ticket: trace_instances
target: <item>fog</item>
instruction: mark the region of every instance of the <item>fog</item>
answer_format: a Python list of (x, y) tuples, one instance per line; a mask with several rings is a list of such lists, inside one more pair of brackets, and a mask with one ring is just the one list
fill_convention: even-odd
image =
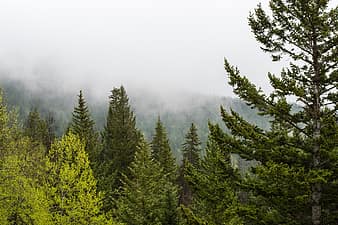
[(278, 72), (281, 65), (272, 63), (268, 55), (262, 53), (247, 24), (248, 13), (260, 2), (266, 7), (268, 0), (242, 0), (233, 1), (217, 0), (94, 0), (30, 0), (0, 0), (0, 65), (1, 75), (24, 80), (34, 88), (51, 88), (63, 91), (85, 89), (99, 96), (106, 95), (113, 86), (124, 85), (128, 88), (152, 90), (160, 94), (186, 92), (212, 95), (231, 96), (233, 91), (227, 84), (226, 74), (223, 68), (223, 58), (226, 57), (257, 85), (268, 91), (267, 71)]

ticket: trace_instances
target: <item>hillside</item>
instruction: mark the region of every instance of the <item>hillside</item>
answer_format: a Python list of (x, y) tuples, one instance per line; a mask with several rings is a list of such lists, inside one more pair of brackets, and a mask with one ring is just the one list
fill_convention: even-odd
[[(155, 122), (159, 115), (167, 130), (171, 146), (177, 159), (181, 158), (180, 148), (184, 140), (184, 137), (189, 127), (192, 122), (197, 125), (199, 135), (204, 147), (208, 136), (208, 122), (222, 124), (220, 113), (220, 105), (228, 109), (232, 108), (245, 118), (261, 127), (268, 128), (268, 122), (258, 115), (255, 111), (251, 109), (240, 100), (226, 97), (187, 94), (181, 95), (175, 93), (170, 96), (159, 96), (155, 93), (145, 90), (127, 90), (130, 101), (136, 116), (138, 128), (144, 133), (148, 140), (152, 137), (154, 130)], [(76, 103), (78, 90), (68, 90), (68, 92), (61, 91), (57, 88), (51, 89), (47, 87), (42, 87), (33, 89), (29, 87), (23, 82), (18, 80), (2, 79), (0, 87), (4, 90), (6, 99), (9, 106), (18, 109), (19, 119), (22, 123), (31, 109), (36, 107), (43, 117), (52, 114), (56, 121), (58, 136), (62, 135), (70, 120), (73, 108)], [(85, 96), (96, 124), (97, 129), (101, 131), (105, 124), (105, 119), (107, 111), (108, 95), (105, 99), (94, 97), (93, 93), (85, 93)]]

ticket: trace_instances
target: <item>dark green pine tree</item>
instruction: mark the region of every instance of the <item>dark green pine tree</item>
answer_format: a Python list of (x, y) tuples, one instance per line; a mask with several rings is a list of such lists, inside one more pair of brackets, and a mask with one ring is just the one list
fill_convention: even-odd
[(47, 148), (47, 150), (50, 150), (51, 146), (54, 141), (56, 137), (56, 133), (57, 127), (54, 115), (54, 113), (50, 112), (49, 112), (45, 121), (47, 126), (47, 137), (45, 141), (45, 144)]
[(229, 84), (234, 87), (234, 92), (250, 106), (259, 110), (260, 114), (268, 116), (271, 120), (271, 129), (263, 130), (256, 126), (247, 122), (234, 111), (228, 112), (222, 109), (222, 116), (225, 123), (232, 135), (224, 135), (220, 139), (220, 143), (239, 153), (245, 159), (259, 161), (260, 165), (253, 169), (254, 176), (250, 177), (243, 185), (251, 195), (247, 207), (252, 213), (243, 217), (250, 224), (311, 224), (315, 225), (328, 224), (336, 224), (338, 220), (338, 166), (338, 127), (337, 123), (338, 81), (338, 7), (329, 8), (330, 0), (271, 0), (269, 5), (271, 12), (266, 13), (260, 4), (249, 17), (249, 24), (254, 35), (264, 51), (271, 54), (273, 60), (277, 61), (284, 57), (290, 62), (289, 66), (283, 69), (280, 75), (267, 74), (274, 91), (268, 96), (253, 84), (225, 59), (225, 67), (230, 79)]
[(72, 133), (77, 135), (81, 140), (85, 142), (85, 149), (88, 155), (91, 166), (94, 171), (96, 171), (96, 163), (98, 159), (99, 143), (98, 138), (98, 134), (95, 130), (95, 124), (91, 117), (87, 104), (83, 95), (82, 90), (80, 90), (78, 97), (78, 103), (74, 110), (72, 114), (72, 120), (69, 128), (72, 132)]
[(200, 163), (200, 154), (201, 150), (200, 145), (201, 143), (197, 133), (197, 129), (193, 122), (192, 123), (189, 130), (186, 135), (185, 137), (185, 141), (182, 146), (183, 157), (183, 161), (181, 166), (179, 170), (179, 177), (178, 181), (181, 187), (180, 198), (180, 203), (186, 206), (190, 204), (192, 201), (192, 191), (190, 187), (185, 178), (185, 171), (188, 166), (198, 167)]
[(169, 215), (168, 216), (167, 204), (168, 194), (177, 197), (177, 189), (168, 180), (164, 174), (163, 167), (151, 157), (151, 153), (148, 144), (143, 140), (141, 140), (133, 162), (130, 164), (130, 174), (123, 177), (123, 186), (120, 192), (120, 196), (117, 200), (115, 214), (120, 222), (131, 225), (172, 224), (177, 224), (177, 221), (168, 221)]
[(152, 152), (152, 156), (155, 161), (158, 162), (163, 170), (164, 175), (166, 179), (172, 186), (175, 190), (175, 192), (167, 192), (165, 201), (166, 207), (164, 218), (164, 224), (173, 225), (178, 223), (178, 214), (177, 207), (178, 209), (177, 184), (178, 172), (176, 163), (172, 153), (166, 131), (159, 116), (156, 124), (155, 133), (152, 140), (151, 144)]
[(196, 217), (202, 221), (206, 221), (210, 224), (218, 225), (227, 224), (242, 224), (242, 222), (238, 215), (239, 215), (239, 201), (237, 195), (239, 190), (238, 185), (240, 178), (238, 171), (232, 167), (231, 160), (231, 155), (229, 149), (226, 149), (226, 146), (220, 146), (216, 140), (221, 136), (222, 132), (219, 126), (210, 124), (209, 128), (214, 131), (209, 135), (206, 151), (206, 156), (201, 161), (200, 167), (196, 168), (189, 164), (185, 170), (185, 177), (193, 193), (193, 200), (190, 207)]
[(162, 166), (165, 173), (171, 182), (176, 182), (177, 176), (177, 166), (170, 147), (169, 142), (165, 128), (162, 123), (159, 117), (156, 124), (155, 133), (151, 143), (152, 155), (155, 160), (159, 162), (161, 166)]
[(114, 88), (111, 92), (108, 112), (106, 125), (103, 134), (103, 148), (100, 157), (101, 165), (100, 165), (99, 188), (106, 193), (104, 207), (107, 210), (112, 209), (113, 205), (112, 199), (114, 195), (113, 193), (121, 186), (122, 173), (128, 176), (129, 172), (128, 168), (133, 160), (141, 135), (139, 131), (136, 127), (136, 119), (132, 110), (129, 104), (129, 100), (126, 92), (123, 86), (119, 88)]
[(47, 149), (48, 147), (48, 142), (47, 144), (48, 134), (48, 128), (46, 122), (41, 118), (37, 108), (35, 108), (31, 111), (30, 111), (24, 125), (24, 131), (25, 135), (31, 138), (32, 142), (36, 143), (37, 144), (44, 144)]
[(197, 129), (194, 123), (192, 123), (188, 132), (185, 137), (185, 142), (182, 147), (183, 156), (183, 160), (185, 160), (192, 164), (193, 166), (197, 166), (200, 160), (201, 147), (201, 143), (197, 133)]

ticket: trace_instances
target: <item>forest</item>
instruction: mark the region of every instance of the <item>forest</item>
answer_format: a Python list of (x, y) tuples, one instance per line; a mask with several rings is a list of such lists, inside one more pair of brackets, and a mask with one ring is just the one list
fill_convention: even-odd
[(338, 223), (338, 12), (338, 5), (331, 9), (329, 0), (270, 0), (268, 11), (259, 4), (248, 18), (251, 30), (262, 50), (271, 56), (272, 61), (286, 60), (287, 64), (279, 74), (268, 73), (267, 77), (273, 90), (267, 94), (253, 83), (225, 58), (224, 66), (228, 82), (239, 99), (198, 96), (193, 96), (177, 109), (163, 109), (163, 105), (150, 96), (148, 101), (144, 101), (144, 96), (134, 97), (130, 99), (124, 86), (113, 87), (107, 101), (90, 103), (84, 91), (80, 90), (76, 96), (52, 96), (35, 93), (18, 80), (2, 79), (0, 97), (0, 224), (77, 224), (174, 225), (310, 225), (333, 225)]

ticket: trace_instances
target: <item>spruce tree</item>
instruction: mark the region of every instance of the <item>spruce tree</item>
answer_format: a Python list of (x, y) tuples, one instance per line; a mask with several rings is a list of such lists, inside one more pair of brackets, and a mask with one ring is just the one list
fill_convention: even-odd
[(24, 130), (25, 135), (26, 135), (31, 138), (32, 141), (38, 144), (40, 143), (45, 145), (47, 149), (47, 145), (46, 141), (48, 136), (48, 130), (46, 122), (44, 120), (40, 118), (40, 114), (35, 107), (33, 110), (29, 112), (28, 116), (25, 123)]
[(175, 159), (172, 154), (172, 153), (167, 136), (166, 130), (161, 121), (159, 117), (158, 120), (156, 124), (155, 133), (154, 135), (151, 143), (152, 155), (155, 160), (160, 163), (160, 164), (163, 168), (164, 172), (167, 176), (171, 182), (175, 182), (177, 178), (177, 168), (176, 164)]
[(166, 131), (159, 117), (158, 118), (155, 129), (155, 133), (151, 142), (152, 156), (155, 161), (159, 163), (163, 171), (165, 177), (170, 184), (177, 190), (172, 194), (169, 190), (166, 194), (166, 198), (165, 200), (166, 208), (164, 218), (164, 224), (169, 224), (173, 225), (178, 223), (178, 215), (177, 210), (178, 206), (177, 189), (177, 184), (178, 173), (175, 158), (173, 157)]
[(41, 117), (37, 109), (38, 108), (32, 108), (34, 109), (30, 111), (24, 124), (24, 134), (29, 137), (30, 137), (31, 141), (36, 144), (44, 144), (42, 145), (46, 147), (46, 152), (47, 154), (49, 150), (51, 146), (51, 145), (55, 138), (55, 129), (56, 131), (54, 116), (53, 118), (52, 113), (48, 113), (47, 118), (45, 119), (41, 118)]
[(100, 157), (101, 165), (100, 165), (99, 188), (105, 192), (104, 207), (106, 211), (112, 209), (113, 205), (114, 192), (121, 186), (121, 182), (122, 174), (128, 175), (128, 168), (134, 157), (140, 137), (140, 133), (136, 127), (136, 119), (132, 110), (129, 104), (129, 100), (126, 92), (123, 86), (119, 88), (114, 88), (111, 92), (108, 112), (106, 125), (103, 132), (103, 148)]
[(182, 149), (183, 155), (183, 162), (179, 170), (179, 180), (178, 180), (181, 187), (180, 198), (180, 203), (187, 206), (187, 205), (191, 204), (192, 200), (192, 191), (190, 187), (185, 178), (185, 172), (186, 168), (190, 166), (190, 165), (194, 167), (198, 167), (200, 162), (200, 150), (201, 152), (200, 145), (201, 143), (198, 136), (196, 126), (192, 123), (189, 130), (185, 136), (185, 141), (182, 146), (184, 148)]
[(81, 140), (85, 142), (85, 149), (88, 154), (91, 165), (93, 169), (96, 169), (96, 162), (98, 159), (98, 145), (99, 147), (98, 139), (98, 135), (94, 128), (95, 124), (91, 117), (88, 107), (81, 90), (78, 96), (78, 103), (74, 110), (72, 114), (72, 121), (70, 125), (70, 130), (75, 134), (79, 136)]
[(131, 225), (171, 224), (177, 224), (176, 218), (173, 218), (167, 208), (168, 194), (173, 195), (174, 198), (177, 198), (177, 189), (168, 181), (164, 175), (163, 169), (158, 162), (152, 159), (150, 149), (147, 143), (143, 139), (140, 143), (133, 162), (130, 167), (130, 175), (128, 176), (124, 175), (123, 180), (123, 186), (116, 204), (117, 206), (115, 213), (120, 222)]
[(231, 160), (231, 155), (229, 149), (223, 148), (226, 146), (219, 146), (215, 140), (217, 137), (212, 136), (221, 132), (222, 132), (219, 126), (209, 124), (210, 130), (213, 130), (213, 135), (209, 136), (206, 151), (206, 156), (201, 161), (200, 167), (196, 168), (189, 164), (185, 170), (185, 177), (193, 193), (193, 199), (191, 207), (196, 218), (197, 216), (202, 221), (206, 221), (210, 224), (218, 225), (225, 224), (242, 224), (241, 220), (239, 217), (239, 201), (237, 196), (238, 192), (238, 183), (240, 179), (238, 171), (232, 167)]
[(182, 147), (183, 156), (183, 160), (185, 160), (192, 164), (193, 166), (197, 166), (199, 162), (201, 149), (200, 147), (201, 143), (197, 133), (197, 129), (194, 123), (192, 123), (188, 132), (185, 137), (185, 141)]
[(229, 84), (234, 87), (234, 92), (250, 106), (259, 110), (260, 114), (267, 116), (271, 119), (271, 129), (265, 130), (247, 122), (234, 111), (227, 112), (222, 108), (222, 116), (226, 126), (230, 129), (232, 136), (224, 135), (219, 138), (220, 142), (238, 153), (245, 159), (257, 161), (261, 164), (253, 170), (254, 175), (249, 178), (244, 186), (251, 195), (251, 201), (246, 205), (253, 213), (245, 218), (251, 224), (311, 224), (316, 225), (337, 223), (338, 217), (337, 169), (338, 157), (337, 150), (338, 142), (337, 107), (338, 95), (337, 91), (338, 83), (338, 35), (338, 7), (329, 9), (330, 0), (296, 0), (292, 1), (282, 0), (271, 0), (269, 5), (272, 14), (266, 13), (260, 4), (249, 17), (249, 24), (256, 39), (261, 45), (262, 50), (270, 54), (273, 60), (277, 61), (284, 57), (290, 62), (289, 66), (283, 69), (279, 76), (269, 73), (268, 77), (273, 88), (272, 94), (267, 95), (253, 84), (225, 59), (225, 68), (229, 76)]

